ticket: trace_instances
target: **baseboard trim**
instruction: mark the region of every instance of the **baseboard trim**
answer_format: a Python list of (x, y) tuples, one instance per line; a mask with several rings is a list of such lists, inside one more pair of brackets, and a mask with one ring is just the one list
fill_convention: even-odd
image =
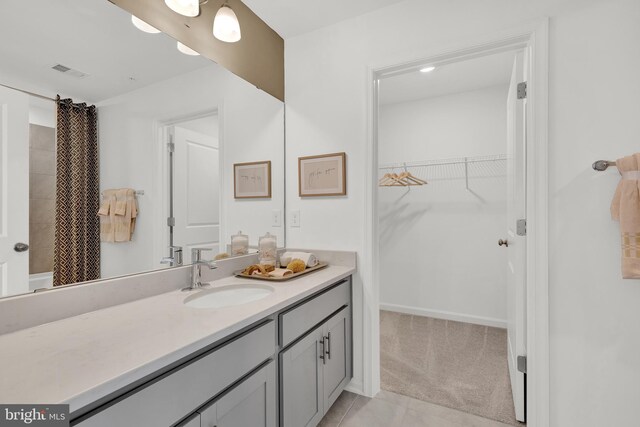
[(381, 303), (379, 307), (382, 310), (429, 317), (475, 324), (506, 329), (507, 327), (507, 321), (501, 319), (464, 314), (452, 312), (400, 305)]
[[(354, 380), (352, 380), (345, 388), (344, 390), (360, 395), (365, 395), (362, 383)], [(372, 397), (374, 396), (370, 396), (368, 397)]]

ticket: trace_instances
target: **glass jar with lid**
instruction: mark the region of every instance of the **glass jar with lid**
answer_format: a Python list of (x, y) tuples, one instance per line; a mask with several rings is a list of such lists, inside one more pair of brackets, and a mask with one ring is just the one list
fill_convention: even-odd
[(259, 238), (259, 247), (258, 251), (259, 261), (260, 264), (269, 265), (275, 266), (277, 259), (277, 241), (276, 236), (272, 235), (268, 231), (265, 235)]
[(244, 255), (248, 254), (249, 244), (249, 239), (248, 235), (243, 234), (240, 230), (237, 235), (231, 235), (231, 255), (233, 256)]

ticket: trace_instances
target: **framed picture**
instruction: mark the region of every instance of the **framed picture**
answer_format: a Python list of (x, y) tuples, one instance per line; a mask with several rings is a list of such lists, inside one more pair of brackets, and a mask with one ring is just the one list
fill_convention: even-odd
[(236, 199), (255, 198), (271, 198), (271, 161), (254, 162), (234, 164), (234, 196)]
[(339, 196), (346, 195), (346, 154), (344, 152), (331, 154), (303, 157), (298, 158), (299, 168), (299, 193), (300, 197), (326, 196)]

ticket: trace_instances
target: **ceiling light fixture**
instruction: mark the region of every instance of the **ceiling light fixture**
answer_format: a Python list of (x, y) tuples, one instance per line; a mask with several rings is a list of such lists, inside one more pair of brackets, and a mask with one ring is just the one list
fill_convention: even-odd
[(177, 49), (182, 53), (188, 55), (194, 56), (198, 56), (199, 54), (198, 52), (192, 49), (178, 41), (177, 44)]
[(131, 20), (134, 26), (140, 30), (147, 33), (153, 34), (160, 33), (160, 30), (152, 26), (144, 21), (133, 15), (132, 14), (131, 19)]
[(420, 72), (424, 73), (428, 73), (433, 71), (437, 67), (433, 66), (429, 66), (420, 69)]
[(213, 25), (213, 35), (219, 40), (230, 43), (236, 42), (241, 39), (241, 33), (239, 21), (235, 13), (227, 3), (224, 3), (220, 8), (216, 14)]
[(200, 0), (165, 0), (165, 4), (171, 9), (175, 12), (184, 16), (191, 17), (195, 17), (199, 15), (200, 11), (199, 4), (200, 6)]

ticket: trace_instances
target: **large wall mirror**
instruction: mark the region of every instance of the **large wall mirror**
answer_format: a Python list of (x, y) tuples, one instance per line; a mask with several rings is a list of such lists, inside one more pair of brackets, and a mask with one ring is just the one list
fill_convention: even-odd
[[(104, 279), (175, 266), (177, 256), (170, 246), (182, 246), (183, 264), (189, 264), (191, 247), (212, 248), (206, 259), (227, 251), (231, 236), (240, 232), (249, 236), (251, 246), (257, 245), (258, 237), (269, 232), (277, 237), (279, 246), (284, 245), (283, 209), (284, 197), (284, 103), (161, 33), (147, 33), (132, 25), (132, 16), (107, 0), (9, 0), (0, 6), (0, 117), (0, 296), (4, 297), (79, 282)], [(246, 168), (236, 176), (234, 164), (264, 162), (270, 168)], [(237, 198), (235, 181), (246, 180), (240, 187), (249, 197)], [(259, 194), (270, 185), (268, 197), (251, 197)]]

